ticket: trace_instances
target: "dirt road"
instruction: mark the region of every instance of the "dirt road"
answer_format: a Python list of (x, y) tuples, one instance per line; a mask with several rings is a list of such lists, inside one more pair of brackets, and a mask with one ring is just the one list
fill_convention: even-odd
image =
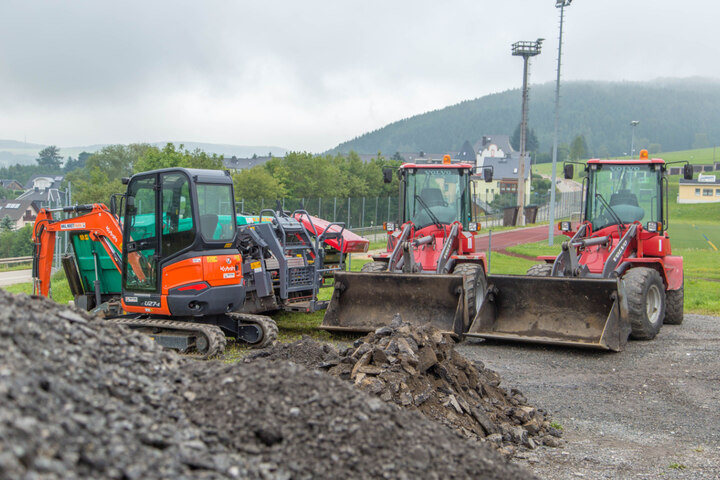
[(607, 353), (537, 345), (491, 342), (462, 344), (458, 350), (467, 357), (484, 362), (486, 366), (498, 372), (508, 384), (521, 390), (532, 404), (545, 409), (556, 422), (562, 425), (566, 442), (562, 448), (543, 448), (528, 453), (519, 461), (544, 479), (600, 479), (633, 478), (700, 479), (720, 478), (720, 317), (687, 315), (682, 326), (664, 326), (656, 339), (649, 342), (631, 341), (623, 353)]

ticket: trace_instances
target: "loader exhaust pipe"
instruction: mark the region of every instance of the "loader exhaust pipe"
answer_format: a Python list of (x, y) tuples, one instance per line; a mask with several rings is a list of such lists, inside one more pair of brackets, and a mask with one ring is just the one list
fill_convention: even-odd
[(618, 351), (624, 350), (631, 329), (627, 316), (627, 304), (618, 279), (600, 279), (495, 275), (488, 277), (488, 290), (484, 301), (466, 335), (472, 337), (550, 344)]

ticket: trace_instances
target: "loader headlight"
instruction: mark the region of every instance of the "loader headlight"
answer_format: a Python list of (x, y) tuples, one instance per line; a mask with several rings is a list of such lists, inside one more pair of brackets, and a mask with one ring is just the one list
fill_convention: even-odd
[(470, 222), (468, 225), (468, 230), (471, 232), (476, 232), (479, 230), (479, 226), (477, 222)]
[(658, 232), (662, 231), (662, 224), (658, 222), (648, 222), (646, 228), (647, 232)]
[(561, 221), (563, 222), (559, 222), (559, 227), (560, 231), (565, 232), (570, 231), (572, 230), (571, 226), (571, 222), (567, 221)]

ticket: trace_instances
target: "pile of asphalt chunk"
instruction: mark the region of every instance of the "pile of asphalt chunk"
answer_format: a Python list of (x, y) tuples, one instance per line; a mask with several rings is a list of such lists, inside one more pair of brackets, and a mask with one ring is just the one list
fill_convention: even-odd
[(338, 351), (333, 346), (316, 342), (307, 337), (293, 344), (277, 345), (271, 349), (250, 355), (246, 361), (252, 362), (253, 358), (264, 357), (291, 360), (311, 368), (324, 369), (330, 374), (351, 382), (357, 387), (382, 399), (419, 412), (436, 421), (446, 425), (467, 437), (492, 443), (505, 455), (513, 455), (518, 447), (532, 449), (540, 445), (559, 446), (561, 432), (552, 427), (544, 412), (530, 405), (519, 390), (502, 388), (500, 375), (478, 363), (472, 364), (454, 350), (454, 340), (431, 326), (417, 327), (403, 321), (397, 315), (389, 327), (383, 327), (355, 342), (352, 346)]
[(149, 338), (44, 299), (9, 295), (0, 289), (0, 478), (111, 478), (134, 479), (177, 478), (464, 478), (475, 477), (499, 479), (528, 478), (529, 474), (485, 446), (464, 439), (416, 415), (386, 403), (320, 371), (312, 371), (288, 361), (259, 361), (229, 365), (183, 358), (154, 344)]

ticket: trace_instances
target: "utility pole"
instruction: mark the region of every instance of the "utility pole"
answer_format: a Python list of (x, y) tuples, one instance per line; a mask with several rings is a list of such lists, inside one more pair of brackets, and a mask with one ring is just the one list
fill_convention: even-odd
[(560, 20), (557, 65), (556, 89), (555, 92), (555, 108), (554, 131), (552, 155), (551, 192), (549, 215), (549, 236), (548, 241), (550, 246), (554, 244), (555, 216), (555, 210), (556, 194), (555, 194), (557, 179), (557, 157), (558, 141), (559, 119), (560, 78), (561, 66), (562, 41), (564, 14), (564, 8), (570, 5), (573, 0), (556, 0), (555, 8), (560, 8)]
[(631, 140), (631, 151), (630, 158), (633, 159), (635, 158), (634, 153), (634, 135), (635, 127), (641, 122), (634, 120), (630, 122), (631, 128), (631, 133), (632, 131)]
[(534, 56), (539, 55), (541, 51), (541, 46), (544, 39), (541, 38), (536, 41), (523, 41), (517, 42), (512, 45), (512, 56), (523, 56), (523, 76), (522, 99), (522, 115), (520, 133), (520, 155), (518, 173), (517, 203), (518, 207), (518, 223), (524, 226), (525, 178), (526, 146), (528, 87), (528, 79), (529, 59)]

